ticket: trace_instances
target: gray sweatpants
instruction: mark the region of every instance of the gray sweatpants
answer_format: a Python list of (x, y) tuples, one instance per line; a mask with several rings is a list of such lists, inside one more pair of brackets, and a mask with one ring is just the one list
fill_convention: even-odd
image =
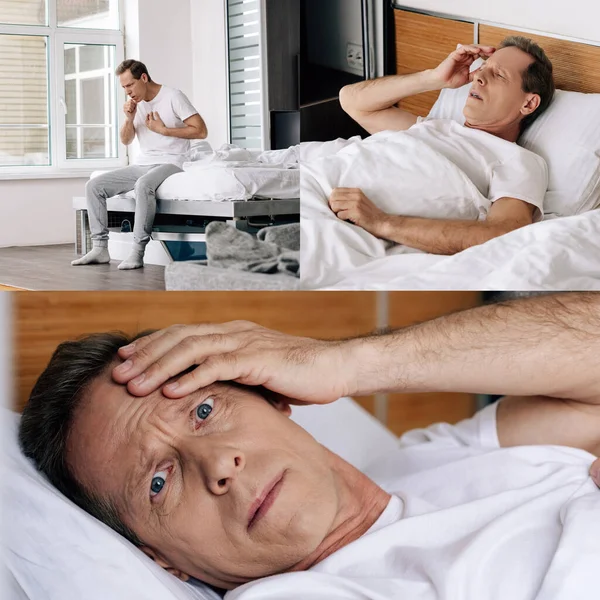
[(94, 246), (107, 247), (109, 237), (107, 208), (106, 204), (107, 198), (134, 190), (136, 197), (134, 231), (134, 244), (144, 247), (149, 242), (156, 211), (156, 191), (166, 178), (183, 170), (172, 164), (160, 164), (162, 165), (142, 166), (134, 165), (102, 174), (88, 181), (86, 185), (86, 195), (92, 242)]

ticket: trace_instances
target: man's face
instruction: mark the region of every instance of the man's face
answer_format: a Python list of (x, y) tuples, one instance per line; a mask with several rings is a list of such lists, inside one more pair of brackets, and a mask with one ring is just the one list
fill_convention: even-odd
[(144, 73), (139, 80), (134, 78), (131, 72), (128, 70), (119, 76), (120, 83), (126, 94), (137, 103), (143, 101), (146, 95), (148, 80), (147, 76)]
[(529, 100), (535, 95), (524, 92), (522, 88), (522, 74), (533, 61), (532, 57), (516, 47), (506, 47), (497, 51), (476, 71), (472, 75), (472, 84), (469, 96), (463, 110), (467, 123), (479, 127), (502, 127), (519, 121), (537, 107), (535, 98), (533, 110)]
[(124, 521), (154, 553), (159, 563), (220, 587), (229, 588), (253, 579), (288, 570), (316, 550), (330, 532), (340, 507), (340, 496), (329, 453), (306, 432), (256, 393), (227, 384), (216, 384), (178, 400), (166, 399), (159, 390), (144, 399), (131, 396), (124, 387), (113, 382), (108, 371), (93, 382), (86, 399), (75, 419), (68, 442), (68, 460), (77, 478), (91, 491), (111, 500)]

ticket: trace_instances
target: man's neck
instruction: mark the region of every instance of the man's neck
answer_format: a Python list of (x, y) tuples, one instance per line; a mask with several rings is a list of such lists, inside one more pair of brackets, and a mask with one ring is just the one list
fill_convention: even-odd
[(520, 135), (520, 122), (515, 122), (507, 124), (497, 125), (482, 125), (472, 124), (467, 121), (465, 123), (465, 127), (487, 132), (495, 136), (510, 142), (516, 142)]
[(147, 87), (146, 94), (143, 100), (147, 102), (154, 100), (153, 99), (157, 96), (163, 86), (154, 82), (149, 82)]
[(299, 563), (293, 566), (289, 571), (300, 571), (307, 570), (340, 549), (361, 537), (372, 527), (384, 511), (391, 499), (390, 495), (359, 471), (335, 454), (329, 453), (333, 463), (332, 467), (338, 479), (338, 491), (340, 506), (337, 516), (329, 533), (317, 548), (308, 556)]

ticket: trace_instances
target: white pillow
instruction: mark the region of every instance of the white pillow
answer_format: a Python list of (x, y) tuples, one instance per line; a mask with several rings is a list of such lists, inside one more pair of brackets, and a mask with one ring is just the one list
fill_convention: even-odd
[[(553, 101), (545, 113), (534, 122), (520, 138), (519, 144), (544, 158), (549, 168), (549, 185), (544, 201), (544, 213), (553, 216), (565, 216), (578, 214), (594, 208), (600, 205), (600, 94), (587, 94), (557, 90)], [(470, 84), (454, 90), (444, 89), (429, 114), (429, 118), (452, 119), (464, 125), (463, 108), (467, 100)]]
[[(2, 509), (3, 529), (0, 536), (6, 547), (6, 563), (15, 589), (21, 588), (29, 600), (62, 600), (80, 598), (89, 600), (219, 600), (219, 596), (206, 586), (193, 586), (180, 581), (166, 572), (119, 535), (80, 509), (55, 490), (20, 452), (17, 441), (18, 415), (0, 407), (0, 435), (5, 456), (2, 461)], [(343, 399), (325, 407), (294, 407), (294, 420), (306, 428), (320, 441), (360, 469), (396, 447), (396, 438), (372, 417), (351, 400)]]

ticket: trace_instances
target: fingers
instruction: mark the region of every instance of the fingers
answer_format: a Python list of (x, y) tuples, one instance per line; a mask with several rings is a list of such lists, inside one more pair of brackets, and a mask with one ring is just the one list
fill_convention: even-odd
[[(210, 334), (206, 335), (188, 337), (155, 361), (137, 377), (130, 381), (127, 386), (130, 393), (137, 396), (144, 396), (158, 389), (170, 379), (180, 374), (190, 367), (196, 365), (201, 365), (212, 358), (238, 350), (243, 341), (240, 334)], [(180, 378), (185, 385), (181, 381), (175, 382), (181, 384), (170, 387), (169, 391), (175, 391), (173, 397), (180, 397), (216, 381), (217, 379), (201, 385), (194, 385), (194, 378), (188, 377), (198, 369)]]
[(463, 55), (468, 54), (478, 56), (490, 56), (496, 51), (495, 47), (491, 46), (476, 44), (470, 44), (468, 45), (460, 45), (455, 52)]
[(244, 371), (243, 367), (236, 354), (230, 351), (208, 357), (194, 370), (185, 374), (175, 382), (168, 385), (163, 388), (163, 394), (168, 397), (175, 399), (180, 398), (197, 390), (208, 386), (218, 381), (235, 381), (240, 384), (255, 385), (248, 373)]
[[(129, 345), (119, 349), (118, 356), (126, 361), (113, 370), (113, 378), (119, 383), (126, 384), (145, 373), (149, 368), (154, 367), (150, 378), (144, 378), (145, 384), (141, 386), (142, 380), (133, 384), (131, 389), (139, 393), (151, 393), (153, 384), (155, 389), (169, 378), (178, 374), (194, 364), (195, 357), (192, 352), (186, 361), (181, 362), (177, 353), (173, 365), (167, 355), (180, 345), (188, 338), (216, 335), (224, 335), (247, 331), (259, 327), (253, 323), (245, 321), (234, 321), (223, 324), (193, 325), (175, 325), (139, 339)], [(161, 383), (153, 383), (161, 379)], [(158, 362), (158, 367), (153, 366)]]

